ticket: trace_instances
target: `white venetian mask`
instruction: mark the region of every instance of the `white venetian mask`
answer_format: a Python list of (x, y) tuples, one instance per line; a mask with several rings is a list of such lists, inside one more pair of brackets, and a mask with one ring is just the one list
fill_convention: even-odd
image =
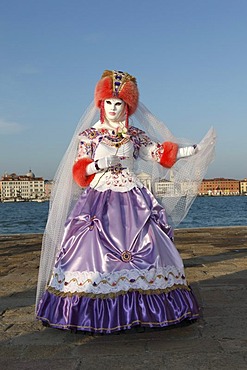
[(105, 99), (104, 104), (105, 116), (108, 121), (113, 122), (118, 122), (123, 120), (124, 119), (125, 111), (125, 103), (123, 100), (116, 98)]

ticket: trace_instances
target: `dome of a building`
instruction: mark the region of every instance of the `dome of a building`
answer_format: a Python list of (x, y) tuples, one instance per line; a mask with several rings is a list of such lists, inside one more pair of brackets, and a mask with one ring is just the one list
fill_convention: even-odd
[(28, 173), (27, 172), (26, 176), (31, 178), (35, 178), (35, 174), (31, 171), (31, 168)]

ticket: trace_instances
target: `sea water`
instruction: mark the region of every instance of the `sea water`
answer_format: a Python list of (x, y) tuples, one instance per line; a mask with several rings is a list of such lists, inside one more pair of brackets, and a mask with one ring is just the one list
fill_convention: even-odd
[[(247, 226), (247, 196), (226, 196), (224, 197), (197, 197), (186, 217), (177, 228), (193, 228), (208, 227), (231, 226)], [(14, 202), (12, 203), (0, 203), (0, 234), (17, 234), (40, 233), (44, 232), (48, 214), (49, 202), (44, 202), (40, 203), (36, 202)]]

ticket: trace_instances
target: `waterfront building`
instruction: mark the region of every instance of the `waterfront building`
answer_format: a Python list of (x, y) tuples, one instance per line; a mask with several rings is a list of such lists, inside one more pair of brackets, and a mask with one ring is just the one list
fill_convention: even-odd
[[(172, 171), (169, 180), (161, 179), (159, 181), (155, 182), (153, 190), (156, 196), (173, 196), (177, 194), (192, 194), (220, 196), (247, 194), (247, 178), (240, 180), (220, 178), (204, 179), (198, 189), (198, 183), (182, 182), (175, 187)], [(45, 180), (41, 177), (35, 177), (34, 173), (30, 170), (26, 175), (9, 174), (5, 173), (0, 180), (0, 201), (4, 202), (11, 201), (36, 200), (36, 201), (47, 200), (50, 198), (51, 190), (53, 182), (52, 180)], [(149, 175), (143, 172), (138, 175), (138, 177), (143, 184), (143, 185), (151, 191), (151, 179)]]
[(164, 179), (160, 179), (162, 180), (155, 182), (154, 187), (154, 192), (156, 196), (160, 196), (165, 195), (165, 194), (170, 196), (175, 194), (176, 192), (176, 191), (175, 187), (174, 182), (168, 181)]
[(46, 180), (44, 181), (45, 193), (45, 197), (46, 199), (50, 199), (51, 191), (53, 183), (53, 181), (51, 180)]
[(247, 194), (247, 178), (246, 178), (242, 180), (240, 180), (240, 194)]
[(22, 175), (10, 174), (5, 173), (1, 179), (0, 184), (1, 182), (1, 202), (12, 201), (38, 200), (44, 199), (45, 195), (44, 179), (41, 177), (35, 177), (34, 173), (30, 170), (26, 175)]
[[(198, 193), (198, 184), (196, 183), (189, 182), (185, 181), (180, 183), (181, 184), (176, 183), (175, 185), (174, 181), (174, 177), (172, 171), (171, 171), (170, 175), (169, 180), (165, 179), (159, 179), (161, 180), (155, 182), (153, 191), (156, 196), (158, 197), (165, 196), (175, 196), (179, 194), (189, 194), (193, 195)], [(150, 190), (151, 190), (151, 176), (143, 172), (138, 175), (137, 175), (140, 180), (143, 184), (145, 186)]]
[(184, 181), (183, 183), (182, 181), (180, 185), (181, 189), (180, 193), (185, 195), (188, 194), (193, 195), (197, 195), (198, 193), (198, 183), (196, 182), (189, 182)]
[(137, 176), (142, 183), (147, 189), (151, 191), (151, 178), (149, 174), (142, 172), (141, 173), (137, 175)]
[(216, 178), (212, 179), (204, 179), (201, 184), (199, 188), (199, 195), (211, 195), (215, 196), (226, 195), (224, 196), (231, 195), (239, 195), (240, 193), (240, 182), (239, 180), (231, 179), (219, 178)]
[(178, 189), (175, 188), (173, 171), (171, 169), (169, 180), (165, 179), (160, 179), (160, 180), (155, 182), (154, 187), (154, 192), (157, 197), (163, 196), (164, 195), (168, 196), (172, 196), (176, 193)]
[[(161, 196), (165, 194), (169, 195), (174, 194), (175, 190), (174, 186), (174, 182), (172, 180), (170, 181), (163, 179), (158, 180), (160, 181), (155, 182), (154, 187), (154, 192), (156, 196)], [(150, 175), (147, 174), (143, 172), (137, 175), (137, 176), (146, 188), (147, 187), (151, 192), (151, 179)]]

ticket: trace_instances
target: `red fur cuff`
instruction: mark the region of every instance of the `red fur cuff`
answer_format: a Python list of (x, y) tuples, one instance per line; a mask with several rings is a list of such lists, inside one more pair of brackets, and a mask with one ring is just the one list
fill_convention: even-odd
[(87, 165), (93, 162), (90, 158), (81, 158), (83, 159), (79, 159), (73, 166), (72, 172), (73, 174), (73, 178), (74, 180), (79, 186), (84, 187), (88, 186), (94, 178), (95, 174), (89, 175), (86, 174), (86, 169)]
[(176, 143), (169, 142), (165, 142), (162, 144), (163, 150), (164, 150), (160, 159), (160, 164), (164, 167), (171, 168), (175, 163), (177, 158), (178, 146)]

